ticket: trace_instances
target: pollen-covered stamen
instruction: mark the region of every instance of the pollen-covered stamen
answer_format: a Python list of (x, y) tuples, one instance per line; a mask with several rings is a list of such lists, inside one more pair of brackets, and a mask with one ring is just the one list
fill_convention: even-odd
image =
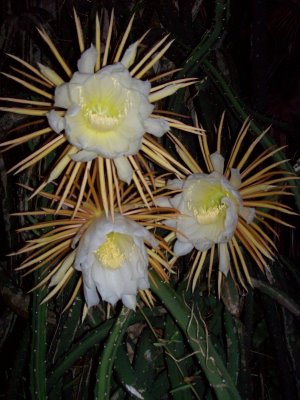
[(85, 107), (83, 110), (83, 114), (87, 120), (91, 128), (97, 129), (97, 132), (106, 132), (115, 129), (119, 124), (124, 114), (122, 111), (118, 110), (113, 107), (105, 105), (99, 104), (93, 107)]
[(202, 207), (200, 208), (192, 208), (192, 205), (188, 204), (188, 208), (190, 209), (197, 220), (199, 224), (209, 224), (213, 223), (216, 219), (221, 217), (225, 217), (225, 215), (226, 205), (221, 203), (220, 204), (210, 207), (206, 208)]
[(99, 81), (97, 86), (97, 80), (93, 80), (91, 83), (94, 90), (88, 89), (86, 94), (84, 90), (83, 90), (80, 101), (81, 101), (81, 111), (83, 118), (85, 118), (89, 128), (94, 130), (98, 133), (111, 131), (117, 129), (128, 115), (133, 106), (137, 107), (134, 101), (134, 91), (130, 90), (122, 85), (115, 76), (111, 76), (104, 85), (103, 79)]
[[(95, 255), (104, 268), (111, 269), (117, 269), (121, 268), (125, 260), (128, 259), (136, 247), (132, 238), (128, 235), (116, 232), (112, 232), (107, 235), (104, 243), (97, 248)], [(126, 252), (124, 251), (126, 248)]]
[(204, 184), (202, 183), (196, 182), (190, 186), (187, 192), (186, 196), (188, 200), (187, 205), (188, 210), (193, 214), (199, 224), (210, 224), (220, 219), (224, 220), (226, 216), (226, 212), (227, 206), (223, 199), (228, 198), (233, 201), (236, 199), (231, 195), (229, 191), (225, 190), (222, 186), (214, 183), (208, 183)]

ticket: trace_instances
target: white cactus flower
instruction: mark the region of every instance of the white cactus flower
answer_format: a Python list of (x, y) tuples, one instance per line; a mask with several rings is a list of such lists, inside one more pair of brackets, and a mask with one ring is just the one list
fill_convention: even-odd
[[(200, 251), (204, 251), (208, 249), (214, 244), (227, 242), (233, 235), (237, 224), (239, 208), (241, 205), (241, 199), (238, 193), (223, 176), (216, 172), (209, 174), (200, 173), (191, 175), (184, 181), (178, 181), (182, 187), (182, 192), (176, 195), (171, 201), (172, 206), (177, 208), (181, 213), (177, 221), (177, 240), (174, 250), (177, 255), (188, 254), (194, 247)], [(171, 186), (172, 182), (168, 185)]]
[(76, 269), (82, 272), (85, 299), (88, 307), (98, 304), (100, 296), (105, 301), (113, 305), (120, 299), (125, 306), (131, 309), (135, 309), (136, 303), (136, 297), (138, 289), (149, 289), (149, 284), (147, 272), (148, 268), (148, 256), (145, 241), (155, 247), (157, 246), (157, 242), (147, 229), (135, 222), (119, 214), (115, 214), (113, 222), (104, 216), (96, 218), (91, 224), (81, 238), (78, 247), (74, 265)]
[(148, 101), (151, 87), (150, 82), (133, 78), (122, 62), (106, 66), (94, 73), (97, 56), (97, 51), (93, 45), (84, 52), (78, 62), (78, 72), (74, 73), (70, 81), (58, 86), (55, 91), (54, 105), (67, 110), (63, 118), (56, 110), (51, 110), (47, 115), (50, 126), (57, 134), (64, 130), (69, 142), (80, 151), (71, 157), (76, 161), (89, 161), (99, 156), (119, 160), (116, 165), (119, 177), (124, 175), (124, 168), (129, 171), (125, 174), (129, 183), (132, 176), (132, 169), (129, 163), (120, 163), (124, 156), (129, 156), (137, 153), (141, 148), (143, 135), (147, 132), (156, 136), (161, 136), (169, 130), (169, 124), (164, 120), (149, 117), (155, 106)]
[[(177, 257), (191, 253), (188, 263), (188, 281), (193, 291), (204, 271), (207, 278), (209, 291), (214, 269), (217, 263), (217, 289), (220, 297), (225, 278), (229, 272), (235, 283), (247, 290), (247, 284), (253, 284), (248, 267), (248, 255), (261, 271), (270, 272), (270, 263), (274, 260), (276, 245), (273, 238), (274, 234), (273, 221), (286, 225), (286, 221), (271, 214), (273, 210), (286, 214), (294, 214), (290, 207), (280, 203), (277, 196), (286, 195), (288, 186), (281, 183), (290, 181), (294, 177), (278, 167), (287, 160), (271, 161), (273, 157), (280, 149), (269, 148), (260, 153), (257, 147), (267, 130), (244, 147), (244, 143), (251, 124), (250, 119), (244, 122), (226, 159), (222, 155), (222, 137), (225, 113), (223, 113), (216, 134), (216, 151), (211, 152), (206, 136), (199, 136), (201, 166), (188, 148), (174, 136), (170, 134), (180, 158), (189, 171), (184, 179), (169, 180), (167, 184), (169, 189), (174, 190), (173, 196), (156, 200), (160, 206), (178, 209), (180, 213), (177, 219), (171, 219), (165, 222), (176, 231), (169, 235), (169, 241), (175, 240), (173, 251)], [(176, 256), (171, 263), (176, 261)]]
[(241, 180), (239, 172), (235, 169), (231, 169), (231, 177), (230, 181), (223, 176), (224, 159), (220, 154), (215, 153), (210, 156), (214, 171), (209, 174), (203, 173), (193, 173), (184, 180), (175, 179), (168, 182), (168, 187), (172, 189), (181, 189), (182, 191), (169, 200), (171, 206), (179, 210), (181, 213), (177, 219), (168, 221), (169, 224), (176, 228), (176, 241), (174, 247), (174, 253), (178, 256), (186, 255), (194, 248), (202, 252), (206, 251), (216, 244), (220, 245), (219, 248), (219, 270), (226, 275), (229, 270), (229, 260), (227, 247), (222, 246), (230, 241), (235, 233), (240, 215), (247, 223), (252, 222), (255, 216), (255, 209), (250, 207), (244, 207), (242, 199), (238, 189)]
[[(39, 138), (39, 146), (30, 156), (25, 158), (12, 167), (11, 171), (20, 172), (51, 154), (53, 155), (53, 162), (44, 180), (39, 186), (34, 194), (38, 193), (50, 182), (55, 181), (65, 187), (65, 197), (70, 196), (74, 186), (82, 188), (87, 185), (89, 170), (93, 176), (98, 175), (101, 182), (107, 181), (112, 196), (119, 196), (118, 189), (123, 182), (134, 184), (143, 199), (145, 205), (150, 206), (144, 195), (144, 189), (150, 194), (150, 186), (143, 176), (151, 171), (147, 163), (151, 162), (170, 172), (177, 172), (180, 167), (166, 149), (162, 149), (155, 137), (160, 137), (174, 128), (186, 132), (198, 134), (204, 130), (182, 122), (162, 108), (160, 101), (197, 82), (195, 78), (161, 79), (165, 74), (170, 77), (176, 70), (160, 73), (154, 73), (159, 62), (168, 50), (173, 41), (168, 41), (168, 35), (150, 46), (143, 45), (147, 32), (135, 41), (128, 43), (134, 20), (134, 15), (119, 38), (111, 34), (116, 31), (114, 12), (111, 13), (108, 26), (104, 17), (102, 23), (96, 15), (94, 43), (88, 49), (83, 39), (85, 35), (81, 27), (80, 20), (74, 10), (74, 15), (80, 54), (75, 69), (70, 68), (68, 62), (45, 31), (38, 30), (45, 43), (50, 49), (63, 70), (63, 75), (45, 65), (38, 64), (39, 70), (15, 56), (11, 56), (15, 61), (21, 63), (27, 69), (22, 74), (32, 78), (29, 83), (19, 77), (9, 74), (4, 75), (39, 95), (38, 100), (9, 98), (2, 98), (2, 100), (22, 105), (18, 107), (2, 107), (0, 97), (0, 110), (37, 118), (37, 129), (27, 134), (21, 134), (17, 138), (0, 143), (0, 147), (9, 148), (26, 142), (34, 138)], [(37, 79), (44, 89), (33, 83)], [(68, 177), (68, 184), (65, 186), (65, 173)]]

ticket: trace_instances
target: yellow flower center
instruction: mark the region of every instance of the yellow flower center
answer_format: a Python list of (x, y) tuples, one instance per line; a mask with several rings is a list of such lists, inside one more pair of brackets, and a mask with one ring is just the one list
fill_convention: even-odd
[(226, 204), (222, 203), (222, 198), (227, 197), (233, 200), (234, 198), (229, 191), (226, 191), (221, 184), (214, 183), (207, 181), (199, 181), (192, 184), (189, 188), (187, 192), (187, 206), (194, 216), (199, 224), (210, 224), (214, 223), (219, 220), (223, 221), (226, 215), (226, 211), (227, 207)]
[(96, 249), (95, 254), (97, 258), (103, 267), (109, 269), (119, 269), (123, 264), (125, 260), (129, 258), (132, 253), (135, 249), (136, 245), (130, 235), (114, 232), (112, 232), (106, 235), (106, 241)]
[(106, 105), (103, 101), (98, 103), (96, 102), (91, 105), (86, 105), (83, 109), (83, 113), (90, 126), (98, 131), (103, 132), (109, 131), (114, 129), (118, 126), (121, 119), (123, 115), (123, 110), (118, 107), (114, 104), (110, 104), (106, 101)]

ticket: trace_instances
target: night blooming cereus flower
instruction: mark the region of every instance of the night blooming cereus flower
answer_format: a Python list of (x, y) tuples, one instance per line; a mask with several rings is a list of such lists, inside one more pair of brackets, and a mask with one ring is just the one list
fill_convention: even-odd
[(77, 161), (89, 161), (99, 156), (114, 159), (119, 175), (126, 181), (130, 182), (132, 173), (124, 174), (128, 165), (122, 157), (135, 154), (141, 149), (143, 134), (147, 132), (160, 137), (169, 130), (169, 125), (166, 120), (150, 117), (154, 107), (149, 100), (151, 86), (149, 82), (133, 78), (128, 71), (129, 63), (125, 66), (126, 53), (121, 61), (113, 65), (106, 66), (94, 73), (98, 52), (93, 45), (84, 52), (78, 62), (79, 71), (74, 73), (70, 81), (57, 87), (55, 91), (55, 106), (68, 110), (62, 118), (57, 111), (52, 110), (47, 115), (49, 124), (57, 134), (64, 130), (69, 142), (81, 151), (71, 157)]
[(139, 289), (145, 290), (149, 288), (148, 273), (148, 256), (144, 241), (149, 242), (154, 249), (157, 245), (157, 242), (147, 229), (135, 222), (119, 214), (114, 214), (114, 222), (105, 217), (100, 217), (94, 220), (86, 231), (82, 236), (80, 240), (74, 264), (75, 268), (82, 272), (85, 299), (88, 307), (90, 307), (99, 303), (99, 293), (103, 300), (113, 305), (120, 299), (127, 308), (135, 309), (136, 303), (136, 294)]
[(206, 165), (206, 171), (202, 170), (196, 161), (180, 141), (173, 136), (172, 137), (179, 155), (189, 168), (191, 173), (183, 180), (169, 180), (167, 184), (169, 188), (178, 192), (172, 198), (159, 200), (161, 205), (170, 205), (180, 211), (179, 217), (175, 220), (167, 221), (170, 226), (176, 229), (174, 251), (178, 257), (190, 253), (193, 249), (197, 250), (189, 276), (193, 290), (206, 260), (209, 255), (208, 277), (210, 281), (216, 247), (218, 251), (219, 291), (221, 286), (222, 276), (227, 275), (229, 271), (235, 280), (240, 282), (245, 288), (245, 278), (251, 285), (251, 280), (244, 253), (245, 249), (262, 271), (269, 269), (267, 260), (273, 260), (275, 245), (270, 235), (274, 230), (270, 224), (270, 220), (289, 226), (286, 222), (270, 214), (269, 211), (275, 210), (287, 214), (294, 214), (289, 207), (275, 200), (274, 196), (289, 194), (286, 190), (286, 183), (295, 177), (285, 170), (277, 170), (278, 166), (284, 164), (286, 160), (268, 163), (281, 148), (277, 149), (271, 148), (254, 157), (254, 149), (264, 136), (265, 132), (255, 139), (242, 156), (239, 153), (250, 124), (247, 120), (240, 131), (226, 165), (221, 152), (221, 134), (223, 126), (223, 116), (218, 130), (217, 151), (210, 154), (207, 141), (204, 136), (199, 137), (201, 152)]
[[(96, 30), (95, 43), (85, 48), (83, 33), (79, 19), (74, 12), (81, 55), (77, 63), (77, 70), (74, 74), (45, 31), (39, 31), (41, 35), (67, 76), (66, 81), (55, 71), (46, 66), (39, 64), (39, 70), (15, 56), (10, 56), (16, 61), (22, 64), (31, 73), (20, 71), (21, 77), (8, 74), (3, 74), (29, 89), (33, 94), (41, 97), (41, 101), (10, 98), (2, 98), (3, 101), (25, 104), (25, 107), (1, 107), (1, 110), (38, 117), (30, 126), (35, 125), (36, 131), (1, 144), (8, 148), (46, 135), (42, 146), (13, 167), (11, 171), (20, 172), (53, 152), (59, 152), (56, 161), (47, 179), (36, 189), (35, 194), (52, 181), (64, 174), (56, 194), (62, 194), (62, 199), (69, 195), (73, 183), (78, 183), (83, 191), (86, 184), (86, 171), (92, 169), (104, 175), (100, 178), (111, 182), (113, 176), (129, 184), (133, 180), (139, 192), (143, 193), (143, 187), (150, 193), (149, 186), (144, 178), (145, 174), (152, 174), (146, 158), (180, 177), (182, 172), (178, 172), (178, 162), (150, 136), (160, 137), (173, 127), (185, 131), (199, 133), (200, 129), (185, 124), (172, 118), (165, 111), (161, 111), (154, 105), (160, 100), (173, 94), (178, 90), (195, 83), (195, 79), (187, 78), (171, 81), (164, 80), (175, 71), (164, 72), (160, 75), (152, 76), (153, 68), (165, 54), (172, 42), (166, 43), (167, 36), (145, 52), (140, 51), (140, 46), (146, 35), (124, 49), (132, 27), (133, 17), (114, 50), (112, 44), (114, 17), (112, 12), (107, 32), (101, 30), (98, 17), (96, 17)], [(102, 49), (101, 42), (103, 37), (107, 40)], [(23, 74), (27, 80), (21, 79)]]
[[(149, 287), (148, 274), (152, 274), (148, 267), (152, 267), (162, 280), (167, 281), (170, 270), (166, 255), (172, 252), (163, 238), (155, 233), (155, 229), (160, 228), (165, 231), (169, 229), (163, 222), (167, 218), (174, 218), (178, 212), (169, 208), (155, 207), (150, 203), (157, 198), (157, 190), (161, 197), (161, 190), (152, 188), (152, 196), (146, 194), (146, 200), (152, 207), (145, 207), (143, 200), (132, 183), (129, 187), (124, 183), (120, 183), (120, 197), (113, 202), (114, 212), (106, 214), (98, 194), (99, 190), (98, 181), (84, 193), (82, 203), (74, 216), (74, 210), (77, 203), (77, 198), (65, 199), (60, 210), (48, 208), (14, 214), (25, 216), (31, 215), (38, 219), (36, 223), (19, 229), (19, 231), (43, 231), (39, 237), (29, 240), (27, 244), (14, 254), (26, 254), (27, 256), (18, 269), (29, 273), (39, 269), (41, 280), (33, 290), (49, 285), (49, 292), (43, 300), (44, 303), (53, 297), (67, 286), (70, 279), (76, 275), (78, 280), (66, 308), (72, 304), (81, 287), (83, 286), (86, 303), (88, 307), (98, 304), (101, 299), (113, 305), (120, 299), (129, 308), (135, 308), (137, 292), (147, 305), (151, 305), (153, 300)], [(60, 198), (53, 194), (41, 191), (40, 196), (50, 200), (54, 203), (61, 202)], [(32, 193), (33, 189), (26, 187)], [(91, 175), (87, 178), (91, 182)], [(76, 274), (76, 270), (82, 272)]]
[[(174, 252), (178, 255), (183, 255), (188, 254), (194, 247), (198, 250), (203, 251), (210, 249), (215, 244), (227, 243), (232, 237), (236, 229), (239, 214), (246, 219), (248, 223), (253, 220), (255, 213), (254, 208), (243, 207), (242, 199), (237, 190), (233, 185), (233, 180), (236, 176), (236, 171), (229, 182), (220, 172), (215, 171), (209, 174), (201, 173), (191, 174), (185, 181), (175, 180), (168, 182), (168, 187), (172, 189), (181, 189), (182, 191), (170, 200), (172, 206), (177, 208), (181, 213), (176, 223), (177, 233), (177, 240), (174, 247)], [(228, 260), (220, 257), (220, 270), (226, 274), (228, 271)], [(219, 154), (215, 153), (211, 155), (211, 160), (224, 162), (223, 157)], [(213, 163), (214, 168), (217, 166)]]

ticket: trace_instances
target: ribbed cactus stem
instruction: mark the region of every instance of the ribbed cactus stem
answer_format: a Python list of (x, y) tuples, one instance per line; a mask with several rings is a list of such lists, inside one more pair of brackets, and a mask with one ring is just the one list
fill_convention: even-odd
[(108, 400), (110, 397), (110, 391), (112, 371), (116, 354), (118, 347), (122, 340), (127, 328), (132, 311), (127, 308), (123, 307), (110, 333), (106, 342), (105, 342), (103, 350), (100, 357), (99, 364), (96, 376), (95, 395), (95, 400)]
[(193, 315), (192, 311), (184, 303), (180, 297), (167, 283), (163, 283), (153, 270), (151, 273), (153, 280), (151, 287), (152, 291), (158, 296), (175, 320), (175, 321), (185, 334), (188, 341), (197, 358), (202, 369), (209, 383), (219, 400), (242, 400), (224, 364), (210, 340), (208, 335), (205, 334), (205, 330), (202, 323)]
[[(45, 290), (41, 290), (33, 292), (32, 313), (32, 338), (31, 347), (30, 370), (30, 387), (32, 400), (46, 399), (46, 335), (47, 313), (47, 303), (40, 305), (41, 301), (45, 295)], [(35, 284), (38, 284), (40, 277), (40, 271), (35, 272)]]

